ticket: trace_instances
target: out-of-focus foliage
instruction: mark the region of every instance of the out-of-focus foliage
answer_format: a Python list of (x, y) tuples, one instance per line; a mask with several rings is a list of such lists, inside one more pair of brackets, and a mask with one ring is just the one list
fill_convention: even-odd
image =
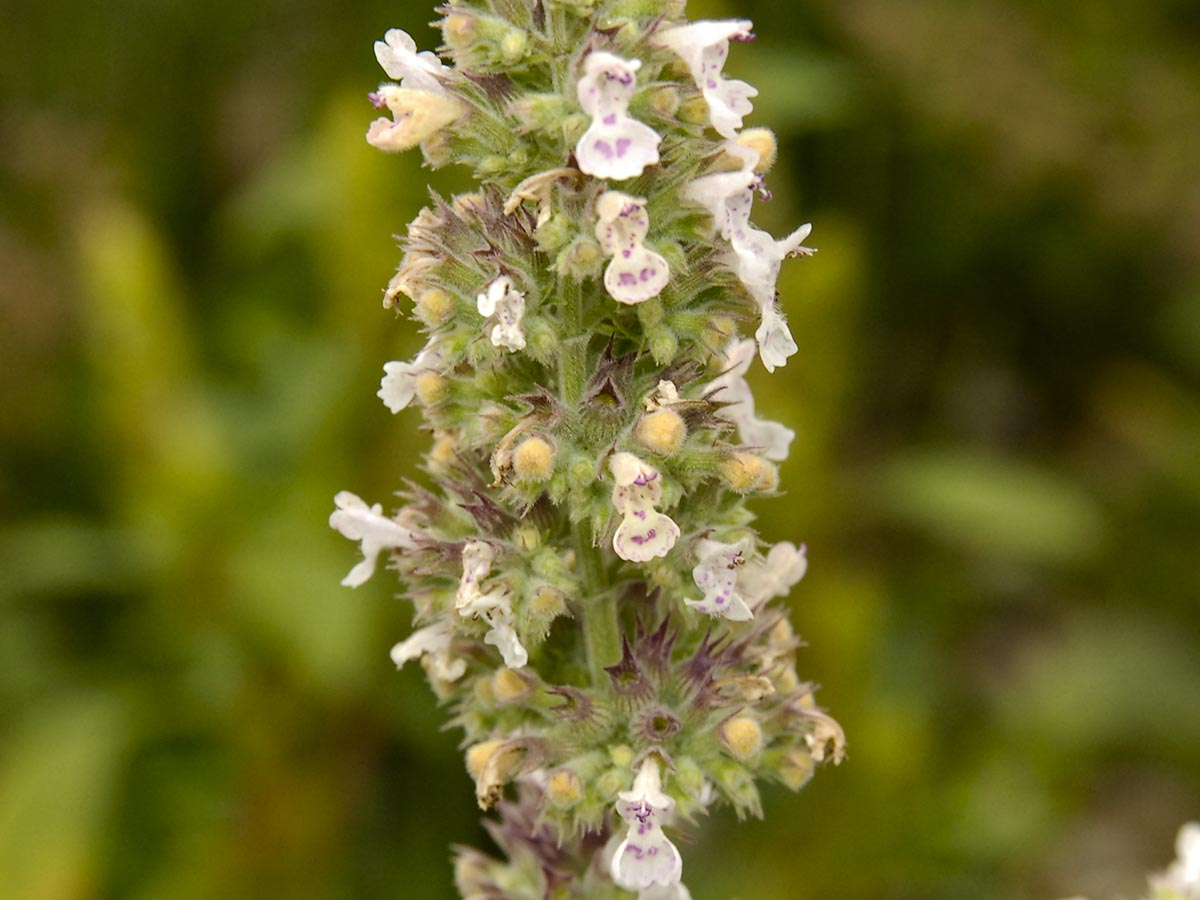
[[(693, 2), (691, 16), (752, 16), (761, 38), (735, 52), (728, 70), (760, 86), (756, 118), (779, 127), (782, 151), (762, 225), (777, 232), (801, 215), (816, 222), (817, 259), (785, 266), (780, 288), (803, 353), (757, 388), (764, 412), (798, 429), (782, 500), (758, 504), (767, 538), (807, 540), (813, 569), (794, 597), (796, 623), (811, 645), (801, 662), (850, 734), (851, 758), (797, 796), (769, 795), (764, 823), (707, 823), (699, 846), (683, 849), (696, 898), (985, 899), (1136, 895), (1144, 872), (1167, 864), (1176, 827), (1200, 808), (1200, 11), (1190, 1), (816, 0), (735, 3)], [(450, 898), (447, 844), (481, 840), (460, 756), (417, 672), (394, 673), (386, 650), (408, 631), (407, 609), (378, 584), (352, 594), (336, 585), (354, 558), (325, 522), (335, 490), (378, 496), (414, 469), (416, 412), (392, 418), (373, 395), (382, 360), (411, 356), (418, 337), (377, 305), (397, 255), (392, 241), (425, 198), (417, 154), (386, 158), (366, 147), (367, 91), (380, 81), (370, 43), (395, 24), (434, 44), (423, 3), (96, 3), (18, 0), (0, 32), (0, 894), (24, 900), (207, 900), (211, 898)]]

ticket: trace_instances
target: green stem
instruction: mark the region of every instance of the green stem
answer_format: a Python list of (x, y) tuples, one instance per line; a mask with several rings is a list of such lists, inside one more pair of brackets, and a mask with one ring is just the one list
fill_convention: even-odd
[(581, 285), (572, 278), (563, 278), (558, 282), (562, 308), (561, 316), (564, 333), (559, 360), (559, 377), (560, 399), (569, 406), (574, 406), (582, 400), (583, 389), (586, 382), (586, 356), (589, 336), (584, 332), (584, 305)]
[(617, 664), (621, 658), (622, 649), (617, 596), (606, 579), (601, 554), (592, 544), (589, 529), (582, 523), (577, 532), (577, 567), (581, 591), (580, 606), (588, 669), (595, 686), (606, 685), (608, 678), (604, 668)]

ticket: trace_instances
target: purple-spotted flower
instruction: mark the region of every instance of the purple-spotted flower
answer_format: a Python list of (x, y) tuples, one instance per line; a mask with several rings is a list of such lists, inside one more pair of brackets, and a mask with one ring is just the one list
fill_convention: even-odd
[(620, 303), (636, 304), (657, 296), (667, 284), (669, 273), (666, 259), (643, 245), (650, 226), (644, 200), (616, 191), (607, 191), (598, 198), (596, 208), (598, 220), (594, 231), (604, 252), (612, 258), (605, 271), (604, 282), (608, 293)]
[(743, 566), (739, 574), (739, 590), (750, 607), (755, 608), (773, 597), (786, 597), (795, 585), (805, 576), (808, 566), (805, 544), (798, 546), (786, 541), (773, 545), (765, 557), (754, 560)]
[(417, 391), (417, 382), (421, 375), (438, 372), (442, 360), (441, 353), (431, 344), (418, 353), (413, 362), (393, 361), (384, 364), (385, 375), (381, 380), (381, 385), (377, 394), (393, 414), (397, 413), (406, 408), (413, 400)]
[(704, 594), (701, 600), (684, 599), (686, 605), (707, 615), (723, 617), (732, 621), (745, 621), (753, 618), (753, 614), (738, 589), (738, 578), (739, 572), (751, 547), (751, 542), (745, 538), (732, 545), (706, 539), (699, 542), (697, 549), (698, 563), (693, 570), (693, 581)]
[(510, 596), (504, 588), (494, 588), (485, 592), (481, 584), (490, 574), (495, 555), (495, 549), (485, 541), (471, 540), (464, 545), (462, 556), (463, 570), (456, 596), (455, 608), (463, 618), (480, 618), (491, 626), (484, 638), (485, 643), (498, 648), (508, 668), (519, 669), (528, 664), (528, 654), (516, 634)]
[(374, 47), (377, 60), (388, 76), (398, 81), (402, 87), (442, 95), (448, 94), (441, 81), (451, 72), (432, 51), (417, 52), (414, 39), (402, 29), (390, 29), (385, 34), (384, 41), (376, 41)]
[(513, 287), (509, 276), (503, 275), (493, 280), (484, 292), (477, 296), (477, 311), (483, 316), (493, 320), (490, 337), (493, 346), (515, 351), (523, 349), (526, 343), (522, 322), (525, 311), (524, 294)]
[(798, 350), (776, 301), (776, 286), (783, 258), (795, 255), (811, 255), (816, 251), (802, 244), (813, 228), (808, 222), (785, 238), (776, 240), (750, 223), (750, 214), (755, 190), (761, 182), (750, 168), (741, 171), (703, 176), (693, 181), (685, 192), (685, 197), (707, 208), (712, 214), (716, 230), (729, 241), (731, 251), (730, 264), (744, 285), (760, 306), (761, 322), (756, 334), (761, 359), (769, 372), (782, 365)]
[(758, 450), (764, 458), (775, 461), (786, 460), (789, 447), (796, 433), (780, 423), (758, 418), (755, 411), (755, 399), (745, 376), (755, 354), (755, 340), (732, 340), (724, 351), (729, 367), (711, 383), (715, 388), (709, 395), (711, 399), (726, 404), (720, 411), (721, 415), (736, 425), (742, 443)]
[(379, 555), (388, 549), (414, 549), (417, 545), (416, 534), (410, 529), (383, 515), (381, 503), (370, 506), (356, 495), (348, 491), (342, 491), (335, 496), (336, 509), (329, 518), (330, 526), (347, 538), (361, 542), (364, 559), (354, 567), (341, 582), (342, 586), (356, 587), (366, 582), (374, 573)]
[(665, 556), (675, 544), (680, 534), (679, 526), (669, 517), (654, 508), (662, 499), (661, 476), (657, 469), (630, 453), (620, 451), (610, 458), (610, 468), (615, 481), (611, 502), (623, 518), (613, 537), (613, 547), (619, 557), (630, 562), (645, 562), (653, 558)]
[(408, 638), (394, 646), (390, 652), (390, 656), (397, 668), (401, 668), (407, 661), (414, 659), (422, 659), (428, 672), (439, 681), (452, 682), (462, 677), (466, 671), (466, 662), (462, 659), (454, 657), (451, 652), (453, 632), (448, 622), (441, 621), (433, 625), (419, 629), (411, 634)]
[(659, 162), (658, 145), (662, 138), (652, 128), (628, 116), (628, 108), (636, 88), (636, 73), (641, 65), (640, 60), (626, 60), (604, 51), (594, 51), (584, 61), (584, 76), (578, 80), (577, 96), (585, 112), (592, 116), (592, 122), (580, 139), (575, 150), (576, 161), (583, 172), (596, 177), (622, 180), (638, 176), (646, 167)]
[(685, 61), (709, 108), (711, 122), (716, 131), (726, 138), (734, 138), (742, 125), (743, 118), (753, 110), (751, 99), (757, 95), (757, 90), (744, 81), (725, 79), (722, 72), (728, 53), (730, 40), (752, 41), (751, 22), (744, 20), (698, 21), (659, 32), (655, 38), (656, 42), (671, 49)]
[(677, 849), (662, 831), (674, 809), (675, 803), (662, 789), (658, 760), (651, 755), (642, 763), (631, 790), (619, 793), (616, 807), (618, 815), (628, 824), (628, 831), (614, 853), (610, 874), (617, 885), (629, 890), (646, 889), (656, 885), (664, 887), (679, 884), (682, 872), (682, 859)]

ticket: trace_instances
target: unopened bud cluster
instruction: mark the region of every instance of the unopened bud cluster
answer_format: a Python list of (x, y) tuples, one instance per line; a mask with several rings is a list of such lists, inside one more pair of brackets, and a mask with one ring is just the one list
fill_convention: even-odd
[(385, 510), (343, 491), (330, 525), (361, 545), (363, 557), (342, 583), (361, 585), (382, 565), (397, 573), (415, 609), (415, 631), (391, 651), (397, 667), (418, 659), (464, 735), (465, 763), (481, 807), (500, 811), (488, 827), (506, 859), (462, 850), (455, 873), (463, 897), (686, 898), (682, 856), (673, 838), (715, 805), (730, 804), (740, 816), (761, 813), (758, 783), (771, 780), (798, 790), (820, 762), (841, 760), (845, 738), (795, 671), (796, 639), (780, 602), (806, 573), (805, 548), (786, 542), (766, 547), (752, 528), (745, 497), (776, 492), (793, 431), (758, 416), (746, 376), (756, 357), (771, 371), (796, 351), (774, 288), (785, 257), (810, 254), (807, 224), (780, 241), (750, 223), (751, 207), (777, 152), (770, 130), (742, 127), (756, 89), (723, 73), (730, 45), (753, 37), (746, 20), (685, 22), (681, 3), (640, 0), (454, 1), (442, 11), (442, 53), (420, 52), (405, 31), (389, 31), (375, 53), (389, 79), (370, 98), (388, 113), (371, 124), (366, 139), (385, 152), (419, 147), (428, 165), (466, 164), (480, 181), (477, 192), (434, 200), (408, 227), (399, 268), (384, 292), (384, 305), (419, 321), (429, 340), (414, 360), (386, 362), (379, 396), (394, 414), (417, 403), (432, 437), (425, 463), (435, 487), (410, 491), (401, 510)]

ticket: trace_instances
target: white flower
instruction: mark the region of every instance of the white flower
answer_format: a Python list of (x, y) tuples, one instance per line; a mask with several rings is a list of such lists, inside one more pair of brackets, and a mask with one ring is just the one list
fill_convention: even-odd
[(402, 87), (443, 95), (447, 93), (440, 79), (451, 72), (432, 51), (417, 52), (414, 39), (402, 29), (389, 29), (383, 41), (376, 41), (374, 46), (376, 58), (389, 77), (401, 82)]
[(759, 449), (764, 458), (775, 461), (785, 460), (795, 432), (780, 423), (758, 418), (755, 412), (755, 399), (745, 376), (755, 354), (755, 341), (747, 339), (739, 341), (731, 341), (725, 352), (730, 367), (710, 383), (716, 388), (710, 392), (710, 399), (727, 404), (718, 412), (737, 426), (741, 441), (748, 446)]
[(433, 676), (441, 681), (452, 682), (462, 677), (466, 671), (466, 664), (464, 660), (453, 657), (450, 651), (453, 633), (451, 628), (447, 622), (443, 621), (416, 631), (405, 640), (395, 645), (390, 652), (391, 659), (399, 669), (409, 660), (424, 657), (426, 667)]
[(489, 605), (481, 588), (482, 581), (490, 575), (492, 564), (495, 558), (495, 551), (491, 544), (482, 541), (472, 540), (465, 544), (462, 553), (462, 562), (463, 570), (456, 596), (456, 609), (464, 615), (473, 614), (479, 605)]
[(385, 376), (381, 380), (381, 386), (377, 394), (394, 415), (405, 408), (412, 402), (416, 393), (416, 384), (420, 375), (437, 371), (442, 361), (441, 353), (431, 344), (423, 349), (412, 362), (392, 361), (384, 365)]
[(787, 541), (773, 545), (764, 559), (757, 559), (744, 565), (739, 574), (739, 588), (746, 602), (753, 608), (774, 597), (788, 595), (792, 589), (806, 574), (808, 566), (805, 544), (799, 546)]
[(356, 587), (366, 582), (374, 572), (379, 554), (388, 549), (412, 549), (416, 547), (416, 535), (409, 529), (382, 514), (382, 504), (369, 506), (358, 496), (348, 491), (342, 491), (335, 496), (336, 509), (329, 518), (330, 526), (349, 539), (360, 541), (364, 559), (352, 569), (341, 582), (342, 586)]
[(1181, 828), (1176, 841), (1177, 860), (1172, 863), (1164, 873), (1151, 879), (1153, 887), (1159, 891), (1174, 892), (1186, 900), (1200, 900), (1200, 823), (1188, 823)]
[(659, 409), (668, 408), (683, 403), (675, 384), (668, 380), (660, 380), (654, 393), (645, 398), (643, 402), (645, 409), (649, 412), (653, 412)]
[(699, 563), (693, 568), (693, 579), (704, 595), (701, 600), (684, 599), (685, 604), (698, 611), (713, 616), (720, 616), (733, 621), (745, 621), (753, 618), (753, 614), (737, 588), (738, 573), (750, 548), (750, 540), (743, 539), (733, 545), (710, 540), (702, 540), (698, 547)]
[(757, 95), (757, 89), (743, 81), (725, 79), (721, 73), (728, 53), (730, 40), (748, 41), (753, 39), (750, 22), (746, 20), (723, 20), (719, 21), (700, 21), (662, 31), (654, 38), (657, 42), (671, 49), (685, 61), (709, 108), (712, 125), (722, 136), (733, 139), (742, 125), (743, 117), (753, 111), (750, 99)]
[(669, 273), (666, 260), (659, 254), (645, 247), (643, 242), (648, 233), (649, 223), (643, 199), (633, 197), (617, 191), (607, 191), (599, 197), (596, 206), (598, 220), (594, 231), (605, 254), (612, 257), (604, 276), (605, 286), (612, 298), (624, 304), (636, 304), (657, 296), (667, 284)]
[(631, 790), (618, 794), (617, 811), (629, 826), (625, 837), (616, 850), (611, 863), (611, 875), (617, 885), (628, 890), (646, 889), (656, 885), (665, 887), (679, 883), (682, 871), (682, 861), (678, 850), (664, 834), (662, 828), (674, 809), (674, 801), (662, 791), (659, 764), (655, 758), (649, 756), (642, 764)]
[(658, 470), (629, 453), (623, 452), (612, 455), (610, 466), (615, 482), (612, 498), (612, 503), (623, 518), (614, 535), (613, 546), (618, 556), (627, 561), (645, 562), (653, 558), (665, 556), (675, 544), (680, 534), (677, 524), (667, 516), (653, 509), (662, 498), (662, 486)]
[(495, 317), (490, 337), (492, 345), (513, 351), (524, 349), (526, 342), (522, 322), (525, 311), (524, 294), (513, 287), (510, 277), (502, 274), (490, 283), (485, 293), (480, 293), (477, 298), (477, 308), (480, 315), (487, 317)]
[(750, 165), (740, 170), (710, 174), (695, 179), (683, 190), (684, 197), (706, 208), (713, 219), (715, 229), (721, 237), (729, 239), (735, 219), (748, 221), (750, 207), (753, 201), (753, 190), (759, 179)]
[(626, 60), (606, 52), (598, 51), (590, 53), (584, 64), (585, 73), (576, 86), (578, 98), (585, 112), (592, 116), (592, 122), (575, 147), (575, 157), (581, 171), (596, 177), (623, 180), (640, 175), (646, 166), (656, 164), (659, 160), (657, 148), (661, 138), (653, 129), (628, 115), (628, 108), (636, 87), (636, 73), (641, 65), (640, 60)]
[(832, 743), (832, 762), (839, 766), (845, 757), (846, 741), (844, 731), (838, 722), (824, 712), (809, 708), (800, 712), (813, 723), (812, 730), (803, 736), (814, 762), (822, 763), (825, 759)]
[(762, 307), (760, 324), (754, 335), (758, 344), (760, 358), (768, 372), (773, 372), (777, 367), (786, 365), (786, 360), (796, 353), (798, 348), (787, 325), (786, 319), (773, 299), (769, 304)]
[(384, 84), (368, 97), (377, 108), (387, 107), (394, 118), (378, 118), (370, 124), (367, 134), (367, 141), (378, 149), (390, 152), (398, 152), (412, 148), (431, 135), (452, 123), (466, 112), (465, 106), (454, 98), (429, 91)]
[(466, 543), (463, 550), (463, 571), (456, 597), (456, 609), (463, 618), (481, 618), (489, 624), (490, 629), (484, 638), (485, 643), (498, 648), (508, 668), (519, 669), (528, 663), (527, 651), (520, 642), (513, 625), (513, 615), (510, 598), (506, 590), (499, 588), (483, 592), (482, 581), (490, 575), (492, 563), (495, 558), (495, 549), (486, 542), (474, 540)]
[(784, 364), (797, 348), (776, 301), (776, 286), (783, 258), (795, 255), (812, 255), (816, 251), (802, 244), (813, 228), (807, 222), (787, 237), (778, 241), (749, 222), (754, 190), (761, 184), (750, 168), (741, 171), (704, 176), (695, 180), (684, 192), (684, 196), (709, 210), (718, 233), (729, 241), (732, 253), (730, 263), (740, 279), (760, 306), (762, 321), (756, 333), (761, 359), (769, 372)]

